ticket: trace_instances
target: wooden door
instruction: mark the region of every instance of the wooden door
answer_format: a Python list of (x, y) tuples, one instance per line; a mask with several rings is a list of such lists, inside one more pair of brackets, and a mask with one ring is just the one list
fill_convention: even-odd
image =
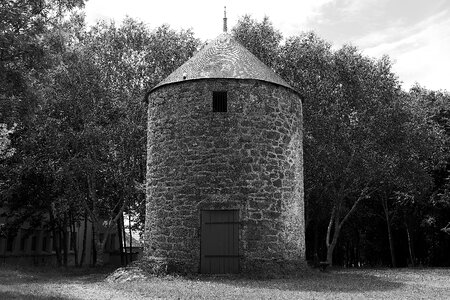
[(239, 273), (239, 210), (203, 210), (201, 213), (201, 273), (212, 274)]

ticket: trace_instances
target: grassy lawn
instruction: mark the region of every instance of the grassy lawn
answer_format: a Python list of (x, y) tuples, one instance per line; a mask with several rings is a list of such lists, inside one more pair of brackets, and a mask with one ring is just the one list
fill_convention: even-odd
[(188, 278), (168, 276), (160, 278), (152, 277), (146, 279), (124, 282), (109, 282), (105, 280), (111, 270), (96, 270), (92, 269), (78, 270), (62, 270), (46, 268), (18, 268), (0, 265), (0, 299), (125, 299), (129, 300), (136, 299), (391, 299), (450, 299), (450, 269), (339, 269), (324, 273), (313, 270), (301, 278), (260, 280), (232, 277), (202, 277)]

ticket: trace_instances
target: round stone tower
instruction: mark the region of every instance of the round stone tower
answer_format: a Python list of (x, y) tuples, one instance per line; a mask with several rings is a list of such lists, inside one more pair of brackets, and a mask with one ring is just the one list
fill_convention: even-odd
[(268, 67), (226, 33), (224, 32), (149, 92), (147, 96), (148, 114), (147, 197), (145, 235), (145, 258), (165, 262), (170, 271), (212, 273), (256, 272), (269, 269), (284, 272), (303, 265), (305, 257), (302, 140), (302, 104), (299, 94)]

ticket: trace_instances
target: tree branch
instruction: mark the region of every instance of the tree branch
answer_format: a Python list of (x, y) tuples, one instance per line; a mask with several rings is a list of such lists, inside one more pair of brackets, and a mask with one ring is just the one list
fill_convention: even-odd
[(339, 226), (341, 226), (346, 222), (349, 217), (355, 210), (357, 206), (360, 201), (369, 197), (369, 193), (367, 191), (370, 189), (367, 187), (365, 187), (361, 192), (359, 197), (358, 198), (354, 203), (352, 207), (339, 224)]
[(335, 215), (336, 207), (337, 206), (333, 205), (332, 213), (331, 214), (330, 219), (327, 230), (326, 243), (327, 249), (330, 245), (330, 241), (329, 243), (330, 238), (331, 230), (333, 223)]

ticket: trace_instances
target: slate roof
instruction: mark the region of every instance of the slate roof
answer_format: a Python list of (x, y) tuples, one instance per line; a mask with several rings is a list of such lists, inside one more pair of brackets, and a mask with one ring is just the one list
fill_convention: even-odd
[[(212, 78), (247, 79), (253, 79), (265, 81), (286, 87), (296, 92), (290, 85), (249, 51), (240, 44), (229, 34), (224, 32), (208, 44), (200, 51), (161, 82), (149, 91), (147, 95), (159, 87), (173, 83), (189, 80)], [(182, 78), (186, 75), (185, 79)]]

